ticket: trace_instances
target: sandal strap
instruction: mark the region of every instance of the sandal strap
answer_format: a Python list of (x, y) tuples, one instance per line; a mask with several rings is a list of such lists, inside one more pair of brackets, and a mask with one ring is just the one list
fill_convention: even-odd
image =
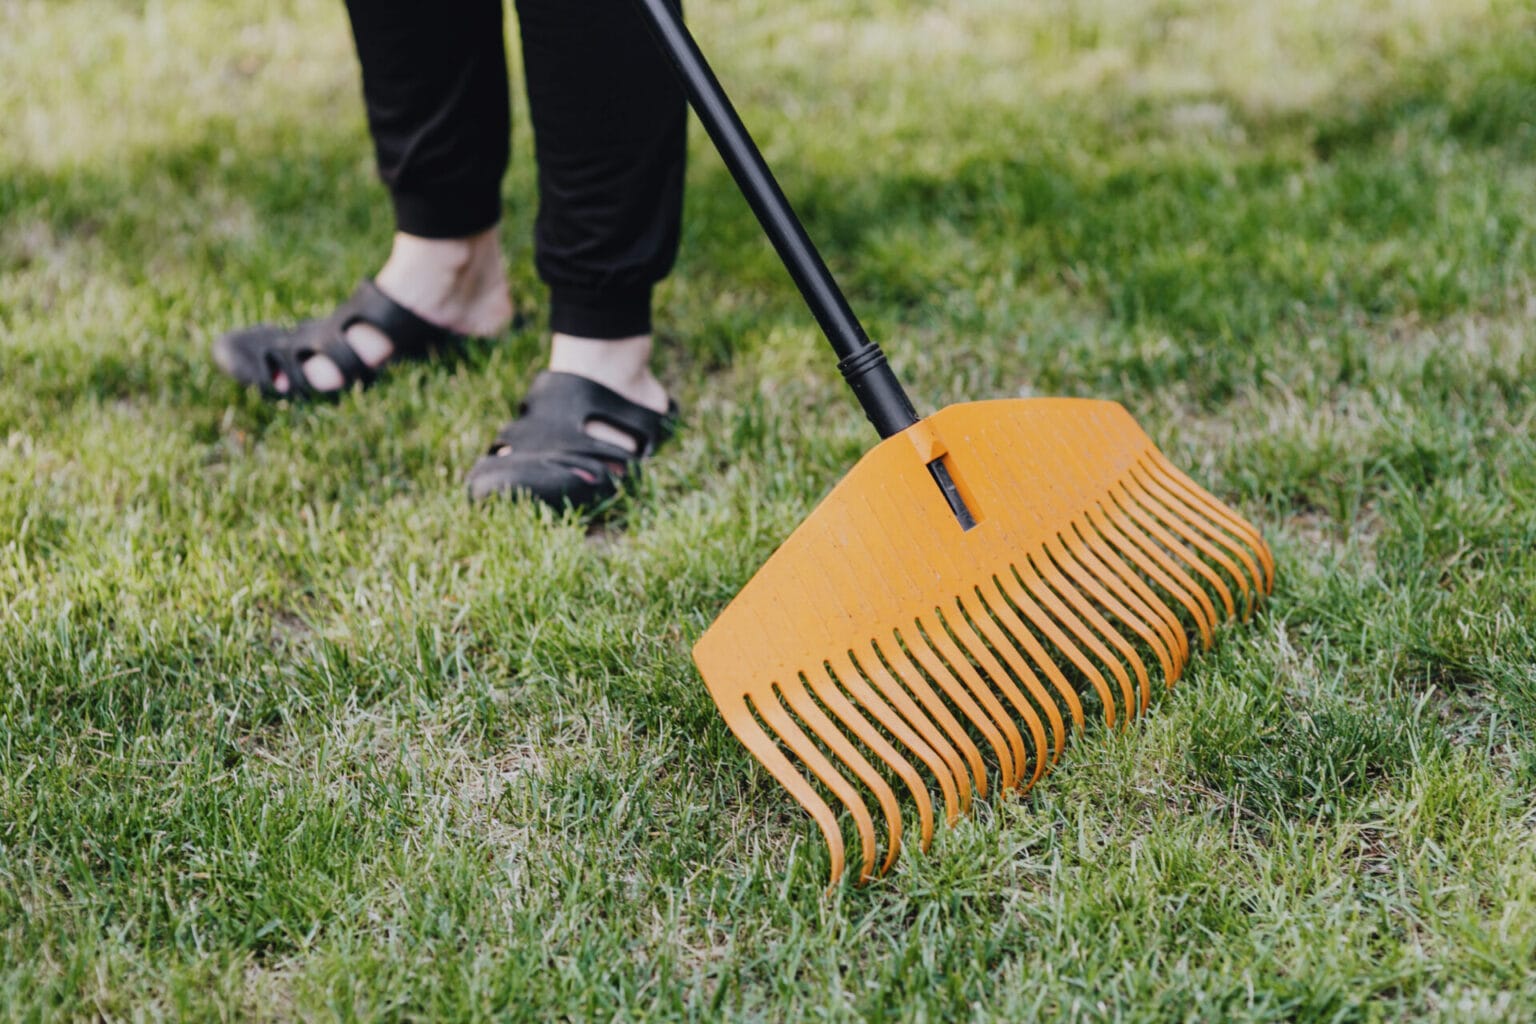
[(452, 330), (426, 320), (384, 294), (372, 279), (365, 279), (359, 284), (350, 298), (338, 308), (329, 320), (335, 324), (334, 334), (341, 339), (348, 328), (358, 323), (366, 323), (376, 328), (391, 341), (394, 350), (390, 358), (421, 359), (446, 346), (462, 340), (463, 336)]
[[(392, 351), (385, 364), (398, 360), (423, 360), (435, 351), (463, 339), (456, 332), (425, 320), (381, 291), (371, 278), (359, 283), (352, 295), (329, 316), (301, 327), (294, 346), (307, 333), (316, 340), (310, 346), (313, 351), (330, 359), (337, 367), (344, 382), (343, 391), (360, 382), (366, 387), (376, 380), (382, 367), (372, 367), (361, 358), (346, 337), (347, 330), (360, 322), (374, 327), (391, 342)], [(293, 365), (286, 372), (310, 396), (321, 394), (304, 376), (303, 360), (294, 358), (291, 347), (284, 361)]]
[[(649, 456), (675, 432), (678, 413), (675, 401), (664, 414), (632, 402), (602, 385), (574, 374), (545, 370), (536, 377), (519, 409), (518, 418), (499, 431), (493, 451), (502, 446), (511, 446), (515, 452), (556, 453), (565, 456), (581, 456), (601, 462), (615, 462), (627, 465)], [(634, 438), (635, 452), (592, 437), (585, 428), (592, 421), (602, 422)]]
[[(372, 384), (378, 374), (377, 369), (368, 365), (357, 353), (345, 336), (345, 327), (333, 331), (318, 352), (330, 359), (337, 367), (347, 387), (359, 381), (366, 385)], [(302, 374), (302, 363), (299, 370)]]
[[(424, 319), (384, 294), (372, 280), (363, 280), (349, 298), (326, 317), (307, 320), (289, 329), (261, 325), (221, 336), (214, 344), (214, 355), (221, 368), (243, 383), (258, 386), (271, 398), (334, 398), (357, 383), (372, 384), (386, 366), (400, 359), (425, 359), (439, 350), (463, 343), (464, 336)], [(365, 322), (377, 329), (391, 341), (393, 351), (381, 367), (370, 367), (345, 338), (348, 327)], [(305, 373), (304, 363), (319, 354), (335, 363), (344, 385), (336, 391), (316, 389)], [(288, 379), (289, 389), (278, 393), (271, 383), (275, 372), (280, 370)]]
[[(469, 493), (472, 501), (495, 495), (529, 495), (557, 510), (570, 506), (589, 510), (596, 509), (636, 478), (643, 460), (675, 432), (679, 416), (677, 403), (671, 400), (667, 411), (661, 414), (630, 401), (602, 385), (572, 374), (546, 371), (536, 377), (519, 409), (519, 417), (500, 431), (488, 454), (477, 461), (468, 478)], [(635, 438), (636, 452), (599, 440), (587, 433), (588, 422), (603, 422)], [(503, 445), (513, 450), (501, 455)]]
[(365, 386), (377, 379), (378, 371), (363, 361), (347, 340), (337, 314), (328, 317), (304, 322), (290, 333), (265, 349), (263, 358), (273, 361), (287, 375), (290, 390), (286, 397), (317, 398), (341, 393), (323, 391), (314, 387), (307, 376), (305, 365), (312, 356), (323, 355), (335, 364), (343, 380), (342, 392), (360, 380)]
[(280, 397), (314, 398), (322, 394), (311, 385), (306, 375), (304, 365), (308, 357), (308, 350), (298, 345), (290, 344), (275, 344), (265, 351), (265, 359), (274, 363), (287, 376), (289, 383), (289, 391)]

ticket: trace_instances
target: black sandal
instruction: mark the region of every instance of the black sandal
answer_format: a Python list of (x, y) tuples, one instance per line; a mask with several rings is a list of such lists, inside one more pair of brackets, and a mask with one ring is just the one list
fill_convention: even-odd
[[(266, 398), (304, 400), (337, 397), (356, 384), (370, 385), (388, 363), (403, 359), (418, 361), (465, 340), (463, 335), (425, 320), (381, 292), (371, 279), (361, 282), (351, 297), (328, 317), (306, 321), (292, 328), (261, 325), (224, 334), (213, 343), (214, 362), (227, 374), (244, 385), (258, 387)], [(346, 330), (359, 322), (374, 326), (392, 342), (393, 352), (381, 367), (371, 367), (360, 358), (345, 338)], [(311, 358), (324, 355), (336, 365), (343, 379), (342, 387), (333, 391), (314, 388), (305, 375), (304, 363)], [(274, 382), (279, 372), (287, 376), (289, 389), (279, 392)]]
[[(546, 370), (536, 377), (514, 420), (500, 431), (488, 453), (475, 463), (467, 479), (470, 499), (526, 495), (560, 510), (567, 506), (583, 510), (597, 509), (616, 495), (622, 486), (636, 478), (641, 462), (674, 433), (680, 411), (674, 400), (664, 414), (636, 404), (586, 377)], [(592, 437), (585, 428), (596, 420), (634, 438), (635, 452)]]

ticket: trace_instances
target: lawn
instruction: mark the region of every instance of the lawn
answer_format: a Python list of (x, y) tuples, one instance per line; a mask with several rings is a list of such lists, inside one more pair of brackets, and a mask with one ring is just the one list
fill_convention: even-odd
[(1536, 1002), (1536, 8), (1527, 0), (1002, 0), (690, 3), (696, 29), (851, 296), (924, 407), (1017, 394), (1095, 395), (1124, 402), (1176, 463), (1261, 526), (1281, 563), (1276, 595), (1126, 731), (1089, 730), (1028, 797), (993, 799), (877, 883), (824, 890), (829, 860), (812, 823), (729, 734), (690, 662), (690, 642), (873, 440), (747, 209), (695, 128), (683, 258), (661, 295), (664, 377), (685, 406), (685, 430), (600, 530), (521, 505), (468, 506), (461, 480), (540, 364), (542, 292), (531, 267), (532, 158), (521, 96), (503, 230), (527, 326), (324, 407), (269, 406), (219, 377), (206, 353), (214, 334), (259, 319), (321, 314), (378, 265), (392, 227), (372, 166), (344, 13), (334, 0), (0, 0), (0, 1020), (119, 1019), (1535, 1020)]

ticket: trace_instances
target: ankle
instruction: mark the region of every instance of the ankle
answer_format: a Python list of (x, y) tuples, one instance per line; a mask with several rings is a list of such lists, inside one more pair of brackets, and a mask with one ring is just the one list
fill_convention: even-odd
[(496, 227), (472, 236), (443, 239), (420, 237), (397, 231), (393, 237), (391, 251), (382, 273), (394, 268), (396, 272), (411, 271), (461, 275), (478, 259), (484, 260), (488, 252), (498, 250)]
[(667, 409), (668, 397), (664, 387), (655, 376), (650, 365), (653, 348), (653, 337), (647, 334), (623, 339), (591, 339), (556, 333), (552, 339), (549, 369), (558, 372), (571, 373), (599, 383), (629, 400), (658, 411)]
[(492, 228), (476, 235), (458, 239), (429, 239), (397, 232), (389, 258), (374, 279), (387, 295), (426, 319), (466, 334), (491, 335), (499, 333), (511, 319), (512, 310), (497, 228)]

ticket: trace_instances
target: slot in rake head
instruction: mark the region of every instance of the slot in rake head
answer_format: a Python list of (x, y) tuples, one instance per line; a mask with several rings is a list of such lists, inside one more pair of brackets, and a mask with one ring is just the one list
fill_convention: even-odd
[[(815, 819), (830, 849), (834, 885), (846, 866), (843, 834), (829, 798), (845, 808), (860, 838), (860, 881), (889, 870), (899, 853), (903, 824), (898, 788), (911, 793), (925, 850), (934, 829), (933, 780), (949, 823), (988, 789), (987, 748), (1001, 786), (1025, 791), (1060, 759), (1069, 731), (1080, 730), (1095, 707), (1111, 728), (1146, 711), (1154, 674), (1171, 687), (1189, 660), (1191, 632), (1208, 648), (1219, 621), (1249, 614), (1273, 585), (1274, 559), (1258, 531), (1172, 466), (1122, 407), (1110, 401), (1030, 398), (952, 405), (870, 451), (772, 556), (696, 644), (693, 655), (731, 731)], [(933, 464), (946, 469), (976, 524), (967, 530), (934, 481)]]

